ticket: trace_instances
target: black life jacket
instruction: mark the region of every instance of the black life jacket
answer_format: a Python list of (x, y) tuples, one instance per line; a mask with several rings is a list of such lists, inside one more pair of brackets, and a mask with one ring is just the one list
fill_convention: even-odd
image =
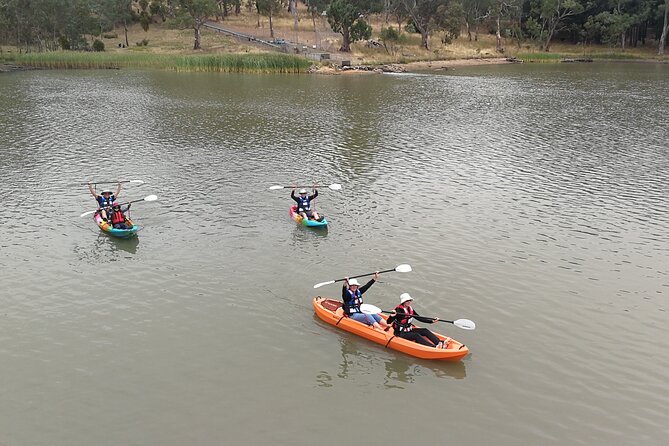
[[(411, 331), (413, 327), (412, 324), (413, 319), (412, 315), (416, 314), (415, 313), (412, 307), (405, 308), (399, 304), (395, 309), (397, 313), (393, 322), (393, 327), (397, 330), (401, 332), (407, 332)], [(400, 307), (404, 313), (399, 311)]]

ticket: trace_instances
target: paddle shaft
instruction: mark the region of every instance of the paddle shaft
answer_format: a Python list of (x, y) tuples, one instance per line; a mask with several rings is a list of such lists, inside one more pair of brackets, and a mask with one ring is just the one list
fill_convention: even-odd
[(129, 183), (133, 183), (144, 182), (140, 180), (123, 180), (121, 181), (111, 181), (93, 182), (81, 183), (84, 185), (93, 184), (91, 185), (106, 184), (110, 184)]
[[(357, 278), (373, 275), (377, 272), (371, 272), (373, 273), (369, 273), (353, 276), (347, 278), (349, 279)], [(395, 271), (395, 268), (386, 270), (380, 271), (378, 271), (379, 274), (391, 272)], [(335, 282), (340, 282), (345, 280), (347, 279), (344, 278), (340, 279), (336, 279)]]
[[(434, 317), (428, 317), (420, 315), (416, 316), (409, 315), (406, 313), (400, 313), (396, 312), (396, 315), (405, 315), (413, 317), (417, 319), (421, 318), (430, 320), (432, 321), (427, 323), (442, 322), (444, 322), (454, 324), (454, 321), (451, 321), (438, 318)], [(390, 314), (393, 312), (391, 311), (382, 311), (382, 313), (386, 314)]]

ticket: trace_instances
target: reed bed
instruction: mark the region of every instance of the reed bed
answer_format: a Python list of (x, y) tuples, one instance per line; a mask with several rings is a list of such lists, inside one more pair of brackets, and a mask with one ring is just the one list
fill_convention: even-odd
[(312, 63), (304, 58), (288, 55), (271, 53), (255, 54), (193, 55), (188, 56), (127, 53), (128, 54), (58, 51), (54, 52), (15, 54), (0, 54), (0, 62), (9, 62), (25, 66), (50, 69), (101, 69), (144, 68), (174, 70), (184, 72), (230, 72), (269, 73), (298, 73), (305, 72)]
[(644, 60), (650, 58), (639, 55), (632, 54), (605, 52), (590, 52), (577, 54), (575, 53), (541, 53), (518, 53), (516, 57), (526, 62), (539, 63), (558, 63), (566, 59), (582, 59), (605, 60)]

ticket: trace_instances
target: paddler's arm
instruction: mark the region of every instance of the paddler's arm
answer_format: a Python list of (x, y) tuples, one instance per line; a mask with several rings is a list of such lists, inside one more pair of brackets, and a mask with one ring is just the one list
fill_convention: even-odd
[(379, 273), (377, 271), (374, 275), (374, 277), (367, 283), (359, 288), (361, 294), (363, 294), (377, 281), (379, 277)]
[(88, 182), (88, 184), (89, 190), (92, 196), (97, 200), (97, 195), (93, 187), (91, 182)]
[(122, 188), (122, 185), (119, 181), (115, 195), (115, 196), (117, 199), (120, 193)]

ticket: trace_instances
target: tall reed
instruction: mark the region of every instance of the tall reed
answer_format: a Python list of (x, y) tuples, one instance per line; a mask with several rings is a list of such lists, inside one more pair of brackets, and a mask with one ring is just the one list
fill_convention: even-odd
[(9, 62), (32, 67), (52, 69), (106, 69), (129, 68), (149, 68), (182, 71), (215, 72), (283, 73), (298, 73), (305, 72), (312, 63), (304, 58), (289, 55), (270, 53), (248, 54), (200, 55), (166, 55), (127, 53), (83, 52), (57, 51), (52, 52), (17, 54), (0, 54), (0, 61)]

